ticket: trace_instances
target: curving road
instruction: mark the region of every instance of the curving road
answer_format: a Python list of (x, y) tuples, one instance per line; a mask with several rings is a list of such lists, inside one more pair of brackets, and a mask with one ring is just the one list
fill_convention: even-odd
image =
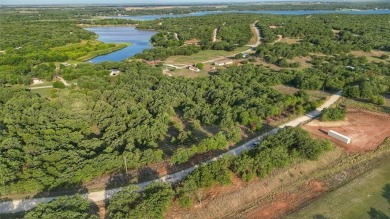
[[(265, 136), (277, 133), (279, 129), (286, 126), (290, 126), (294, 127), (306, 122), (307, 122), (320, 115), (322, 110), (331, 106), (341, 97), (342, 90), (331, 96), (327, 101), (315, 110), (305, 115), (273, 129), (272, 130), (253, 139), (240, 146), (233, 149), (209, 160), (203, 163), (208, 163), (216, 160), (226, 155), (237, 155), (246, 150), (252, 149), (257, 145), (253, 144), (262, 140)], [(36, 198), (31, 199), (19, 200), (0, 202), (0, 214), (4, 214), (21, 212), (26, 211), (32, 209), (36, 205), (40, 203), (44, 203), (60, 197), (58, 196), (54, 197)], [(143, 190), (147, 186), (153, 182), (158, 181), (174, 183), (182, 179), (199, 166), (197, 165), (189, 168), (166, 176), (160, 178), (155, 180), (142, 183), (139, 183), (138, 186)], [(120, 188), (112, 189), (93, 192), (83, 194), (84, 197), (96, 202), (111, 198), (111, 197), (122, 189), (122, 187)]]

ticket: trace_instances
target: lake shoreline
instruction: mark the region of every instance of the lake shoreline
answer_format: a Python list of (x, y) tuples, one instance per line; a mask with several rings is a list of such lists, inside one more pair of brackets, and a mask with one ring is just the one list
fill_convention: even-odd
[(115, 47), (107, 50), (99, 51), (94, 51), (98, 54), (90, 54), (83, 57), (80, 57), (78, 61), (87, 62), (99, 56), (105, 55), (121, 50), (127, 48), (125, 47), (129, 47), (133, 44), (129, 43), (122, 43), (118, 44), (115, 44)]
[(156, 20), (164, 18), (176, 18), (198, 16), (214, 15), (227, 14), (256, 14), (263, 15), (261, 14), (268, 15), (266, 14), (275, 15), (303, 15), (326, 14), (337, 14), (360, 15), (365, 15), (374, 14), (378, 15), (385, 14), (390, 14), (390, 9), (372, 9), (368, 10), (350, 9), (325, 10), (318, 10), (313, 9), (309, 10), (228, 10), (200, 11), (183, 14), (156, 14), (142, 15), (138, 15), (130, 16), (132, 15), (110, 16), (105, 16), (104, 19), (124, 19), (144, 21), (151, 20)]
[(141, 30), (137, 28), (133, 25), (121, 25), (116, 26), (116, 25), (111, 26), (105, 25), (100, 26), (84, 28), (86, 30), (93, 32), (98, 36), (97, 40), (105, 43), (126, 44), (131, 45), (115, 51), (101, 55), (88, 59), (88, 62), (97, 63), (108, 61), (122, 61), (127, 59), (137, 54), (142, 52), (146, 49), (152, 48), (150, 40), (153, 35), (157, 33), (157, 32), (149, 30)]

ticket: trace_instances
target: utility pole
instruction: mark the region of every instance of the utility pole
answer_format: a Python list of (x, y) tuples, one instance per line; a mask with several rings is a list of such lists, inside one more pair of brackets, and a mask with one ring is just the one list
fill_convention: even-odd
[(125, 156), (123, 156), (124, 160), (125, 167), (126, 175), (128, 174), (127, 161)]

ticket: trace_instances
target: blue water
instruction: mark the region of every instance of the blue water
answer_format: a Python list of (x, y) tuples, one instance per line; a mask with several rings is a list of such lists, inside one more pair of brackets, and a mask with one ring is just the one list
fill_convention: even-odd
[(137, 20), (153, 20), (163, 18), (173, 18), (193, 16), (201, 16), (215, 14), (239, 13), (242, 14), (263, 14), (286, 15), (299, 15), (322, 14), (390, 14), (390, 10), (386, 9), (379, 10), (290, 10), (282, 11), (284, 10), (278, 11), (234, 11), (236, 10), (228, 11), (203, 11), (186, 14), (179, 14), (153, 15), (131, 16), (113, 16), (108, 18), (117, 18)]
[(123, 49), (104, 55), (96, 57), (88, 61), (93, 63), (97, 63), (105, 61), (121, 61), (130, 57), (134, 56), (135, 54), (143, 52), (143, 50), (151, 48), (150, 39), (157, 32), (151, 31), (139, 30), (134, 27), (99, 27), (95, 28), (85, 28), (86, 30), (94, 32), (99, 35), (98, 40), (107, 43), (131, 43), (131, 45)]

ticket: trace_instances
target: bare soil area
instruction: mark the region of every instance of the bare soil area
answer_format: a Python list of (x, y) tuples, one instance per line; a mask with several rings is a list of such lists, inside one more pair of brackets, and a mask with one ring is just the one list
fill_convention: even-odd
[[(375, 150), (390, 134), (390, 115), (382, 113), (371, 112), (355, 109), (348, 109), (345, 121), (329, 122), (322, 122), (318, 120), (314, 120), (303, 126), (303, 128), (313, 134), (315, 137), (326, 138), (343, 148), (348, 152), (361, 152)], [(351, 138), (351, 144), (346, 144), (327, 135), (328, 130), (332, 130), (338, 132)]]
[(264, 206), (257, 210), (251, 212), (246, 215), (246, 218), (251, 219), (266, 218), (270, 219), (271, 218), (277, 218), (285, 214), (294, 209), (295, 209), (306, 201), (317, 197), (328, 190), (326, 183), (319, 181), (311, 181), (304, 184), (299, 189), (292, 192), (283, 194), (277, 195), (273, 201), (264, 205)]
[[(184, 218), (182, 219), (233, 218), (275, 218), (290, 211), (309, 199), (315, 198), (327, 190), (326, 184), (320, 181), (306, 180), (306, 178), (318, 169), (328, 165), (341, 157), (343, 153), (339, 148), (328, 153), (317, 161), (308, 161), (294, 165), (291, 167), (274, 171), (270, 176), (263, 179), (256, 179), (247, 183), (234, 176), (232, 185), (226, 186), (215, 186), (202, 192), (202, 201), (194, 204), (190, 209), (180, 208), (177, 206), (172, 207), (165, 217), (168, 219)], [(303, 184), (296, 186), (295, 183), (299, 181)], [(289, 189), (294, 188), (292, 193)], [(251, 209), (247, 212), (245, 209)]]

